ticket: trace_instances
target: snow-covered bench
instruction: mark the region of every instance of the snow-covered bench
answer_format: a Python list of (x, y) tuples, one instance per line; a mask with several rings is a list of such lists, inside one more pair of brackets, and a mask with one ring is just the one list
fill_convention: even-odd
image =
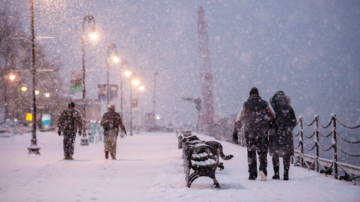
[[(187, 144), (188, 150), (184, 160), (185, 164), (184, 165), (187, 185), (190, 189), (192, 183), (198, 178), (202, 176), (210, 177), (214, 181), (214, 185), (216, 185), (216, 188), (221, 188), (215, 176), (215, 172), (219, 164), (219, 158), (216, 150), (213, 148), (201, 142), (196, 141), (195, 144)], [(192, 170), (194, 171), (191, 175), (190, 172)]]
[(178, 131), (177, 129), (176, 133), (178, 138), (178, 148), (181, 149), (183, 145), (183, 138), (191, 136), (191, 131)]

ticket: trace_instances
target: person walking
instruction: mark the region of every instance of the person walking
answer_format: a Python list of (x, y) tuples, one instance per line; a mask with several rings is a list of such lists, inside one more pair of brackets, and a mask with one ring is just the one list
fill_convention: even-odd
[(289, 105), (291, 105), (291, 101), (289, 97), (282, 91), (277, 91), (274, 95), (270, 100), (270, 103), (275, 112), (276, 116), (275, 125), (275, 132), (269, 135), (269, 152), (271, 157), (272, 155), (272, 159), (275, 175), (271, 178), (276, 179), (280, 179), (279, 170), (279, 157), (283, 157), (284, 173), (283, 180), (289, 180), (290, 157), (294, 155), (293, 135), (292, 131), (295, 126), (297, 122), (295, 114), (293, 108)]
[(273, 125), (275, 118), (269, 107), (268, 103), (260, 98), (258, 89), (254, 87), (250, 90), (250, 95), (247, 101), (243, 104), (243, 108), (238, 115), (235, 123), (233, 135), (233, 139), (237, 144), (237, 134), (240, 128), (244, 127), (244, 134), (246, 142), (248, 159), (248, 164), (249, 180), (254, 180), (258, 177), (257, 167), (257, 163), (256, 152), (258, 155), (260, 164), (259, 168), (259, 172), (262, 181), (266, 181), (267, 171), (267, 163), (268, 141), (268, 132), (269, 128)]
[(124, 133), (126, 136), (126, 130), (124, 125), (123, 125), (121, 117), (119, 113), (115, 112), (115, 105), (109, 105), (108, 108), (108, 112), (106, 112), (103, 116), (101, 121), (101, 125), (104, 129), (104, 146), (105, 158), (108, 159), (109, 157), (109, 152), (113, 160), (117, 159), (116, 158), (116, 152), (117, 138), (119, 130), (119, 126)]
[(76, 136), (76, 132), (77, 130), (80, 137), (82, 133), (82, 118), (79, 111), (75, 109), (75, 104), (71, 101), (68, 105), (68, 109), (64, 110), (61, 114), (58, 123), (58, 135), (60, 136), (62, 131), (63, 132), (64, 138), (63, 142), (64, 156), (64, 160), (73, 160), (74, 149), (74, 145)]

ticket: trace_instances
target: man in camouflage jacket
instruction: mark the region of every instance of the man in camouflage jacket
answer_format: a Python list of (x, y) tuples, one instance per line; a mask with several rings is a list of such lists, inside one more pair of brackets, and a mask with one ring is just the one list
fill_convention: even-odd
[(82, 133), (82, 118), (79, 111), (75, 109), (75, 105), (72, 101), (68, 106), (68, 109), (64, 110), (61, 115), (58, 122), (58, 133), (60, 137), (61, 133), (62, 132), (63, 132), (64, 138), (63, 143), (65, 160), (73, 160), (72, 155), (73, 157), (74, 151), (74, 146), (76, 134), (77, 130), (79, 134), (80, 137)]

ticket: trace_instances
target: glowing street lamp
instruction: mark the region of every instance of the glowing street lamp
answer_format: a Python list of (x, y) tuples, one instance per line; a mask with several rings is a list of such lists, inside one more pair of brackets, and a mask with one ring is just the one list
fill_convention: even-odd
[(48, 98), (50, 97), (50, 93), (45, 93), (45, 97)]
[(83, 104), (82, 108), (83, 112), (83, 126), (84, 124), (82, 135), (83, 133), (83, 137), (81, 140), (81, 145), (85, 146), (89, 145), (88, 140), (86, 137), (86, 114), (85, 95), (86, 91), (85, 86), (85, 37), (85, 23), (91, 23), (92, 21), (92, 33), (90, 34), (90, 38), (93, 40), (97, 39), (98, 37), (97, 33), (96, 35), (95, 22), (95, 18), (91, 15), (87, 15), (83, 18), (82, 29), (82, 69), (83, 73), (82, 84), (82, 98)]
[(120, 59), (116, 54), (113, 58), (113, 61), (116, 63), (120, 61)]
[(25, 86), (24, 85), (21, 89), (21, 91), (25, 92), (26, 90), (27, 92), (27, 87)]
[(130, 77), (132, 73), (131, 71), (127, 69), (124, 73), (126, 75), (124, 76)]
[(144, 86), (140, 86), (139, 89), (141, 91), (145, 90), (144, 89)]
[(95, 27), (92, 29), (92, 33), (90, 34), (90, 38), (94, 40), (95, 40), (99, 37), (98, 36), (96, 32)]
[(13, 74), (11, 74), (10, 73), (9, 78), (11, 81), (15, 80), (16, 76)]
[(39, 90), (35, 90), (35, 95), (37, 95), (41, 92)]
[(141, 82), (137, 79), (135, 79), (132, 81), (133, 85), (138, 86), (140, 83)]
[(156, 116), (156, 119), (159, 120), (160, 118), (160, 116)]

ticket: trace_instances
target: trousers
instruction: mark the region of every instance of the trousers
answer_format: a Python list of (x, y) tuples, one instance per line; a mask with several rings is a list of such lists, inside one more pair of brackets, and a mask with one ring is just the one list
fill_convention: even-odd
[(256, 178), (258, 173), (257, 170), (257, 162), (256, 153), (258, 154), (260, 163), (259, 170), (264, 172), (265, 175), (267, 175), (267, 158), (268, 146), (268, 142), (267, 138), (260, 138), (262, 139), (258, 139), (246, 140), (247, 149), (248, 161), (248, 170), (249, 174), (255, 176)]
[[(289, 155), (284, 155), (283, 158), (284, 170), (289, 170), (290, 166), (290, 162), (291, 156)], [(275, 153), (274, 153), (272, 158), (273, 166), (275, 167), (279, 167), (280, 163), (279, 162), (279, 156), (280, 158), (279, 154)]]
[(74, 153), (74, 148), (76, 133), (70, 132), (64, 132), (63, 146), (64, 152), (64, 156), (67, 157), (72, 157)]
[(108, 135), (104, 137), (104, 152), (109, 151), (112, 158), (115, 158), (116, 156), (117, 137), (118, 136), (110, 136)]

